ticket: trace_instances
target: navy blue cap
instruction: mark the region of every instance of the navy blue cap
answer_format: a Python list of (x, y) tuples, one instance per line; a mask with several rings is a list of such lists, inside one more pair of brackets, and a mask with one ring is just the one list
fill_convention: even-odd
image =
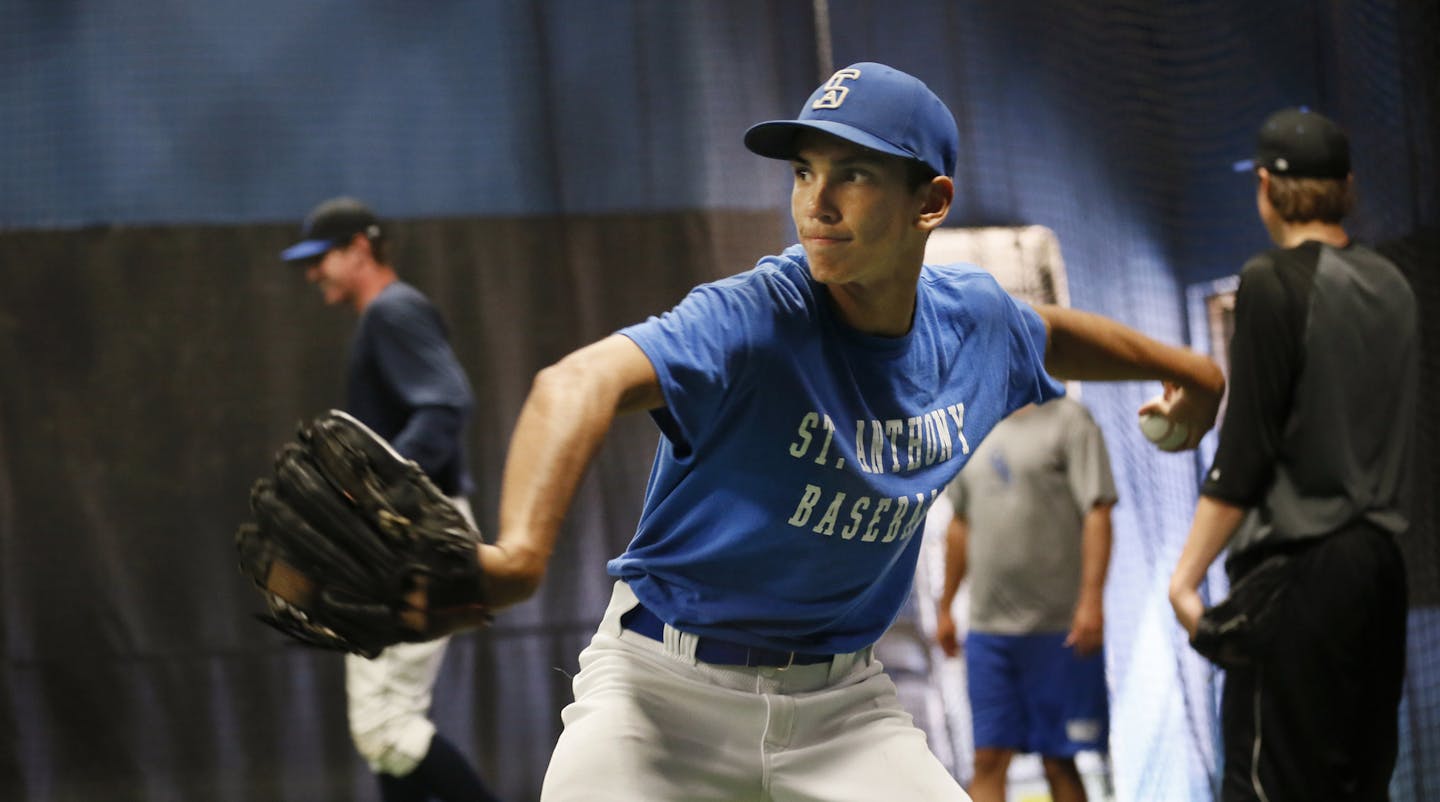
[(1259, 130), (1255, 158), (1234, 162), (1236, 172), (1252, 171), (1258, 167), (1265, 167), (1271, 174), (1286, 177), (1342, 179), (1351, 173), (1348, 137), (1338, 125), (1322, 115), (1303, 107), (1282, 109), (1269, 116)]
[(864, 61), (839, 70), (814, 91), (795, 120), (775, 120), (758, 123), (745, 131), (744, 143), (753, 153), (770, 158), (789, 159), (795, 156), (794, 138), (801, 130), (819, 130), (876, 151), (922, 162), (940, 175), (954, 177), (960, 141), (955, 120), (945, 104), (918, 78), (885, 65)]
[(303, 261), (322, 255), (328, 250), (345, 245), (357, 234), (362, 233), (372, 240), (380, 238), (381, 232), (378, 218), (372, 210), (360, 201), (346, 196), (323, 201), (308, 214), (302, 226), (300, 241), (281, 252), (280, 257), (283, 261)]

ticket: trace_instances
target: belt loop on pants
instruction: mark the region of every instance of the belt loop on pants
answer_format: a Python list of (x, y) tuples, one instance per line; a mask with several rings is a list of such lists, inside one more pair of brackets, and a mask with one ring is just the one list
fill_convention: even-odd
[[(751, 667), (768, 667), (783, 670), (796, 665), (811, 665), (830, 662), (836, 655), (774, 650), (740, 644), (702, 636), (697, 643), (694, 655), (696, 660), (715, 665), (731, 665)], [(664, 642), (665, 622), (642, 604), (638, 604), (621, 617), (621, 626), (656, 641)]]

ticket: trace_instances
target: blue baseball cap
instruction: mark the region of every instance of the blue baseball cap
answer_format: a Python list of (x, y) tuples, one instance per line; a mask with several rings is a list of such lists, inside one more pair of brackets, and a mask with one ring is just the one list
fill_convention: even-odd
[(818, 130), (872, 150), (921, 162), (940, 175), (954, 177), (960, 141), (955, 120), (945, 104), (919, 79), (888, 66), (871, 62), (860, 62), (837, 71), (809, 97), (796, 120), (775, 120), (758, 123), (747, 130), (743, 138), (747, 148), (759, 155), (783, 160), (795, 157), (794, 139), (802, 129)]
[(1238, 172), (1247, 172), (1263, 166), (1273, 175), (1288, 177), (1342, 179), (1351, 173), (1349, 141), (1342, 129), (1330, 119), (1305, 107), (1278, 110), (1267, 118), (1258, 132), (1256, 154), (1253, 158), (1234, 162), (1233, 169)]
[(344, 246), (353, 239), (354, 235), (362, 233), (372, 240), (381, 238), (379, 219), (369, 207), (354, 198), (338, 197), (322, 202), (309, 213), (302, 225), (301, 240), (280, 253), (280, 259), (289, 262), (308, 260), (325, 253), (332, 248)]

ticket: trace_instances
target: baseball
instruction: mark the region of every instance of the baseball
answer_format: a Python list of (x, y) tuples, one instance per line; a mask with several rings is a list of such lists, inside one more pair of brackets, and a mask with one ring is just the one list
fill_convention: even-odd
[(1145, 437), (1163, 451), (1177, 451), (1187, 441), (1189, 433), (1187, 424), (1174, 422), (1161, 415), (1153, 413), (1148, 413), (1140, 416), (1140, 428)]

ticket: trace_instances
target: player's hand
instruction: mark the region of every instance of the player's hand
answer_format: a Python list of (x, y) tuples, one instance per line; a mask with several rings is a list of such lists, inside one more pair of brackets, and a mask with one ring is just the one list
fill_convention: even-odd
[(481, 604), (465, 604), (448, 606), (443, 609), (431, 609), (430, 579), (423, 575), (417, 575), (410, 590), (404, 594), (405, 609), (400, 613), (400, 619), (403, 624), (422, 638), (428, 640), (471, 629), (479, 628), (487, 625), (493, 620), (489, 607)]
[(1072, 620), (1072, 626), (1064, 642), (1065, 647), (1073, 647), (1078, 655), (1087, 657), (1096, 653), (1101, 649), (1103, 642), (1103, 609), (1099, 603), (1083, 603), (1078, 605)]
[(1197, 447), (1205, 434), (1213, 427), (1218, 413), (1221, 395), (1199, 390), (1190, 390), (1173, 383), (1165, 382), (1162, 395), (1145, 403), (1138, 410), (1139, 415), (1157, 414), (1173, 422), (1184, 425), (1188, 431), (1188, 436), (1175, 450), (1191, 449)]
[(952, 615), (948, 608), (937, 609), (936, 641), (947, 657), (955, 657), (959, 655), (960, 648), (957, 636), (957, 628)]
[(1204, 605), (1197, 589), (1192, 587), (1178, 587), (1172, 584), (1169, 594), (1171, 604), (1178, 621), (1185, 630), (1189, 638), (1194, 639), (1199, 621), (1204, 612)]

